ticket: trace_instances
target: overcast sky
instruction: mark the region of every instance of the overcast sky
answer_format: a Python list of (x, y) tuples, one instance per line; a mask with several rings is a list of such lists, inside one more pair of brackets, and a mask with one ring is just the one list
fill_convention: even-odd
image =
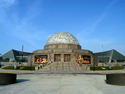
[(58, 32), (68, 32), (74, 35), (78, 40), (83, 49), (92, 50), (90, 51), (97, 52), (101, 52), (102, 50), (102, 44), (103, 46), (103, 50), (105, 51), (113, 49), (115, 49), (124, 55), (125, 55), (125, 4), (125, 0), (0, 0), (0, 53), (3, 54), (12, 49), (19, 50), (21, 51), (22, 47), (23, 44), (24, 46), (24, 51), (29, 52), (40, 49), (43, 49), (49, 37), (54, 34)]

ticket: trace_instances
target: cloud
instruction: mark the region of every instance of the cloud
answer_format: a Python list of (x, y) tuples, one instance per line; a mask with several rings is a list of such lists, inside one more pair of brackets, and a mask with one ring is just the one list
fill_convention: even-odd
[(80, 43), (85, 45), (86, 44), (91, 47), (90, 45), (105, 45), (106, 46), (112, 44), (110, 43), (114, 43), (114, 40), (105, 40), (93, 39), (87, 39), (85, 38), (81, 41), (80, 39)]
[(95, 52), (100, 52), (102, 50), (102, 46), (103, 44), (104, 51), (109, 50), (110, 50), (112, 43), (114, 43), (114, 41), (112, 40), (106, 40), (92, 39), (84, 39), (81, 41), (80, 39), (80, 42), (83, 46), (82, 45), (83, 49), (87, 49)]
[[(15, 0), (0, 0), (0, 27), (2, 30), (3, 27), (7, 29), (13, 29), (9, 27), (13, 27), (13, 23), (11, 21), (14, 19), (12, 18), (11, 18), (13, 14), (13, 10), (9, 11), (10, 8), (11, 10), (11, 5), (12, 7), (15, 3)], [(6, 29), (5, 31), (3, 30), (0, 31), (2, 32), (6, 32)]]
[(108, 4), (104, 11), (105, 12), (109, 10), (117, 1), (118, 0), (114, 0)]
[[(103, 44), (104, 47), (104, 50), (110, 50), (111, 46), (112, 45), (116, 42), (115, 41), (110, 39), (111, 40), (107, 39), (103, 39), (105, 40), (101, 39), (97, 38), (99, 37), (92, 39), (94, 38), (91, 38), (90, 34), (91, 34), (96, 31), (96, 29), (101, 22), (108, 14), (109, 9), (115, 4), (117, 0), (113, 0), (115, 1), (110, 2), (107, 6), (102, 12), (100, 16), (99, 18), (98, 16), (98, 20), (97, 18), (94, 23), (90, 26), (87, 27), (89, 28), (86, 28), (82, 31), (77, 34), (76, 36), (78, 39), (83, 48), (83, 49), (87, 49), (91, 50), (95, 52), (99, 52), (103, 49), (101, 48)], [(93, 46), (94, 45), (96, 46)]]
[(34, 2), (29, 4), (33, 4), (29, 6), (25, 6), (25, 10), (22, 11), (26, 13), (20, 13), (18, 8), (14, 11), (8, 12), (10, 11), (6, 11), (10, 6), (14, 5), (15, 1), (16, 0), (2, 0), (0, 4), (1, 10), (0, 8), (0, 12), (2, 12), (2, 14), (0, 16), (0, 24), (6, 28), (7, 29), (6, 31), (4, 30), (3, 32), (8, 32), (6, 33), (10, 36), (16, 37), (14, 38), (19, 39), (29, 43), (30, 45), (37, 46), (37, 42), (35, 41), (41, 41), (47, 38), (46, 35), (45, 31), (39, 30), (41, 29), (36, 27), (38, 26), (34, 24), (32, 20), (36, 20), (35, 19), (39, 14), (38, 10), (39, 6), (37, 1), (32, 1)]
[(87, 36), (94, 32), (95, 32), (95, 31), (97, 27), (101, 22), (107, 15), (109, 10), (117, 1), (118, 0), (113, 0), (115, 1), (110, 2), (103, 11), (100, 17), (98, 17), (98, 19), (94, 22), (92, 26), (88, 26), (88, 28), (86, 28), (82, 31), (77, 34), (77, 36), (78, 36), (82, 35)]

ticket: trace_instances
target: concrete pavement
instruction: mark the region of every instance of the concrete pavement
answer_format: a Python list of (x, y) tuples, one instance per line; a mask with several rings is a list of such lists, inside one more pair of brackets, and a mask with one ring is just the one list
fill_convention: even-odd
[(25, 74), (21, 73), (17, 75), (17, 83), (8, 85), (0, 85), (0, 94), (124, 94), (125, 92), (125, 86), (118, 86), (110, 85), (105, 83), (106, 77), (105, 75), (95, 75), (77, 74), (40, 74), (35, 73), (31, 74)]
[(0, 73), (17, 73), (17, 83), (8, 85), (0, 85), (0, 94), (92, 94), (124, 94), (125, 92), (125, 86), (118, 86), (110, 85), (105, 83), (106, 77), (106, 75), (104, 74), (111, 73), (125, 73), (125, 70), (120, 70), (102, 71), (76, 71), (74, 72), (70, 71), (65, 72), (59, 71), (31, 71), (13, 70), (6, 70), (0, 69)]

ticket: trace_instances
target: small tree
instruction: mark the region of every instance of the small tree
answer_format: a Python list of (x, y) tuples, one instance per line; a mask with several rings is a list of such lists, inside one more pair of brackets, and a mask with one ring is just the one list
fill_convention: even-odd
[(2, 55), (0, 58), (0, 62), (4, 61), (3, 60)]

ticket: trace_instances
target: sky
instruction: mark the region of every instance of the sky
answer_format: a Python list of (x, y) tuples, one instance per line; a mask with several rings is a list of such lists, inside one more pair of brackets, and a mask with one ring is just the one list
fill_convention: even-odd
[(103, 51), (111, 50), (114, 49), (121, 53), (121, 54), (125, 55), (125, 4), (125, 0), (0, 0), (0, 54), (4, 54), (10, 50), (13, 49), (21, 51), (22, 49), (22, 44), (24, 47), (24, 51), (27, 52), (32, 52), (39, 49), (44, 49), (44, 47), (49, 37), (58, 32), (68, 32), (74, 35), (78, 40), (83, 49), (89, 50), (94, 52), (101, 52), (102, 50), (102, 44), (103, 46)]

